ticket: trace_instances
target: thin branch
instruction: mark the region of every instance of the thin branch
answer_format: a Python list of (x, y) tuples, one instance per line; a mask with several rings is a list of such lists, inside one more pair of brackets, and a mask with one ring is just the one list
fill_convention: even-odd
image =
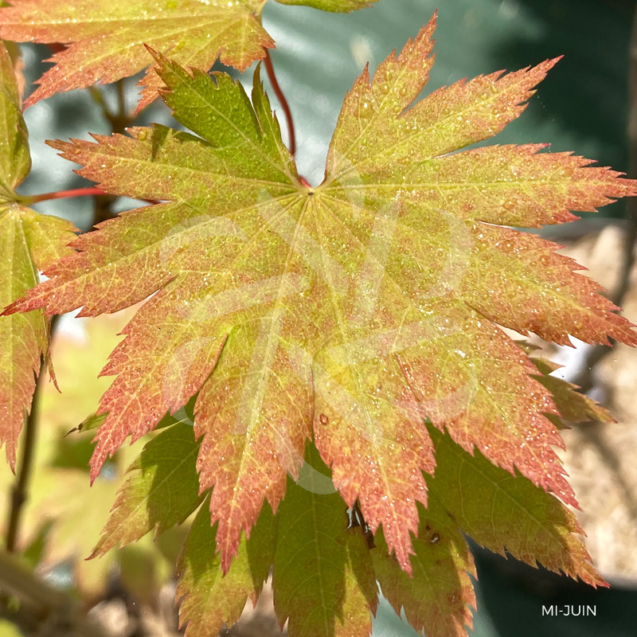
[(30, 196), (22, 196), (18, 197), (18, 202), (25, 205), (31, 205), (39, 202), (64, 198), (70, 198), (84, 196), (94, 196), (107, 194), (102, 190), (95, 187), (88, 187), (84, 188), (74, 189), (69, 190), (53, 192)]
[(109, 123), (113, 133), (123, 134), (128, 126), (135, 120), (135, 114), (128, 112), (126, 103), (125, 86), (125, 80), (121, 79), (115, 82), (115, 86), (117, 101), (117, 107), (115, 112), (111, 111), (106, 102), (103, 94), (97, 86), (92, 86), (88, 87), (89, 93), (95, 102), (100, 108), (104, 117)]
[(133, 117), (128, 114), (126, 106), (125, 89), (124, 80), (120, 78), (115, 84), (118, 106), (118, 114), (117, 114), (120, 119), (123, 119)]
[(266, 53), (264, 62), (268, 77), (275, 93), (279, 101), (284, 112), (287, 124), (289, 139), (289, 148), (290, 152), (294, 157), (296, 150), (296, 143), (295, 130), (291, 110), (283, 92), (277, 80), (269, 51), (266, 48)]
[[(115, 84), (115, 88), (117, 100), (117, 105), (116, 112), (112, 112), (107, 106), (101, 92), (95, 87), (90, 87), (89, 90), (94, 99), (102, 109), (103, 114), (105, 118), (109, 123), (113, 134), (124, 134), (127, 128), (135, 121), (136, 114), (127, 110), (126, 97), (126, 85), (124, 79), (119, 79)], [(118, 197), (105, 193), (98, 189), (94, 189), (94, 192), (90, 193), (95, 195), (94, 216), (94, 225), (98, 224), (106, 220), (111, 219), (117, 215), (111, 210)]]
[[(13, 554), (16, 549), (22, 515), (24, 507), (28, 498), (28, 488), (34, 457), (37, 425), (39, 414), (39, 398), (38, 400), (40, 382), (37, 383), (33, 399), (30, 413), (27, 418), (26, 423), (22, 451), (22, 455), (16, 481), (11, 491), (11, 496), (6, 538), (6, 551)], [(40, 369), (40, 374), (44, 373), (44, 365)]]
[(60, 590), (51, 587), (41, 578), (37, 576), (30, 570), (20, 563), (19, 559), (9, 555), (0, 549), (0, 588), (3, 592), (17, 597), (46, 612), (50, 612), (54, 609), (62, 606), (69, 601), (67, 595)]
[[(634, 16), (630, 48), (629, 87), (629, 112), (628, 127), (629, 157), (628, 176), (632, 178), (637, 177), (637, 9)], [(620, 283), (612, 300), (618, 307), (622, 304), (629, 289), (631, 271), (635, 262), (635, 245), (637, 241), (637, 200), (630, 197), (626, 203), (626, 216), (629, 222), (629, 228), (626, 234), (625, 240)]]
[(94, 102), (99, 106), (102, 111), (104, 118), (110, 121), (113, 115), (105, 101), (104, 97), (102, 93), (97, 86), (89, 86), (88, 91)]
[(113, 134), (124, 134), (128, 126), (132, 124), (136, 116), (134, 112), (128, 112), (126, 102), (125, 81), (122, 78), (115, 83), (115, 87), (117, 99), (117, 111), (109, 119)]
[[(36, 443), (37, 429), (39, 416), (40, 394), (46, 372), (46, 361), (43, 357), (29, 413), (26, 422), (21, 456), (15, 483), (11, 491), (11, 495), (6, 537), (6, 550), (10, 553), (15, 553), (19, 537), (20, 525), (25, 505), (28, 499), (28, 490), (33, 466)], [(50, 326), (49, 339), (51, 339), (54, 332), (58, 317), (54, 317), (51, 321)]]

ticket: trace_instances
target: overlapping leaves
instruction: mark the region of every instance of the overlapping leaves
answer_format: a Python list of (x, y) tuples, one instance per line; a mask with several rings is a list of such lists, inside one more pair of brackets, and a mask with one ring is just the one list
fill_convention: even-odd
[[(264, 58), (266, 48), (274, 48), (274, 41), (261, 25), (260, 15), (266, 0), (80, 0), (13, 0), (10, 8), (0, 9), (0, 37), (20, 42), (62, 43), (69, 46), (51, 58), (57, 64), (39, 80), (39, 88), (27, 99), (27, 106), (61, 91), (86, 87), (98, 82), (107, 83), (133, 75), (148, 66), (149, 59), (144, 44), (169, 54), (181, 64), (206, 69), (210, 68), (218, 57), (224, 64), (243, 70), (255, 61)], [(361, 0), (278, 0), (285, 4), (310, 6), (327, 11), (346, 12), (369, 6), (368, 2)], [(140, 109), (153, 101), (161, 83), (152, 67), (142, 81), (143, 89)]]
[[(174, 567), (163, 554), (178, 552), (186, 529), (175, 529), (164, 535), (159, 543), (149, 536), (136, 545), (111, 551), (104, 560), (86, 560), (108, 518), (117, 492), (125, 482), (124, 470), (141, 449), (134, 446), (120, 450), (93, 488), (89, 487), (87, 465), (92, 449), (90, 434), (69, 434), (69, 430), (95, 409), (100, 397), (112, 379), (97, 377), (110, 352), (119, 340), (115, 335), (127, 321), (121, 316), (105, 316), (85, 323), (86, 330), (76, 328), (72, 336), (61, 329), (52, 346), (57, 381), (61, 391), (47, 378), (39, 395), (38, 430), (32, 453), (33, 462), (29, 482), (29, 496), (23, 506), (18, 548), (36, 562), (39, 569), (49, 569), (61, 563), (72, 569), (74, 588), (88, 599), (104, 593), (113, 567), (117, 564), (121, 584), (140, 601), (146, 601), (170, 575)], [(0, 516), (6, 520), (13, 502), (11, 496), (16, 478), (6, 464), (0, 462)], [(197, 487), (194, 458), (190, 458), (190, 468), (194, 476), (195, 494)], [(144, 582), (138, 581), (140, 569), (144, 575)], [(26, 444), (23, 436), (19, 445)], [(180, 487), (183, 494), (186, 485)]]
[[(374, 539), (354, 510), (348, 512), (314, 446), (308, 445), (305, 462), (296, 481), (289, 478), (286, 496), (275, 516), (266, 503), (248, 537), (243, 536), (228, 572), (224, 574), (220, 557), (215, 550), (218, 524), (210, 525), (208, 498), (197, 514), (178, 564), (180, 615), (188, 636), (212, 635), (238, 620), (247, 600), (255, 603), (270, 572), (275, 595), (275, 609), (282, 625), (289, 619), (289, 635), (368, 635), (377, 604), (376, 582), (399, 614), (403, 608), (409, 623), (433, 637), (461, 636), (472, 623), (471, 611), (477, 603), (469, 575), (476, 573), (462, 531), (497, 553), (508, 553), (534, 566), (539, 561), (549, 569), (580, 578), (593, 585), (605, 585), (595, 572), (585, 549), (575, 534), (582, 532), (573, 515), (553, 497), (526, 480), (494, 466), (478, 453), (473, 457), (431, 426), (438, 466), (430, 483), (427, 509), (419, 505), (419, 526), (410, 560), (414, 577), (407, 576), (389, 550), (381, 529)], [(160, 532), (191, 514), (197, 508), (195, 462), (197, 445), (187, 424), (176, 424), (153, 439), (128, 471), (129, 478), (120, 490), (115, 509), (93, 554), (102, 555), (109, 549), (135, 541), (151, 531)], [(538, 378), (552, 387), (557, 406), (575, 421), (593, 416), (607, 420), (609, 415), (566, 383), (546, 374), (552, 367), (540, 359)]]
[[(605, 584), (594, 570), (584, 546), (574, 533), (581, 532), (573, 515), (553, 497), (524, 478), (514, 476), (488, 462), (478, 451), (474, 457), (431, 426), (438, 464), (434, 477), (430, 479), (430, 496), (427, 509), (419, 505), (420, 521), (410, 560), (414, 576), (407, 575), (389, 551), (381, 529), (374, 539), (336, 493), (329, 472), (313, 445), (308, 445), (305, 463), (297, 480), (289, 479), (287, 495), (275, 515), (266, 503), (248, 537), (243, 535), (236, 556), (225, 574), (215, 549), (218, 524), (210, 525), (207, 500), (199, 511), (186, 541), (178, 569), (180, 576), (177, 597), (181, 602), (180, 615), (188, 636), (212, 635), (238, 620), (248, 598), (254, 603), (271, 572), (276, 613), (282, 626), (289, 619), (288, 631), (291, 636), (369, 635), (378, 597), (377, 584), (398, 613), (403, 609), (410, 624), (430, 637), (462, 636), (472, 623), (471, 610), (477, 604), (469, 575), (476, 572), (463, 532), (495, 552), (507, 553), (535, 566), (538, 560), (553, 571), (563, 572), (594, 585)], [(166, 454), (151, 451), (152, 443), (182, 437), (183, 424), (162, 432), (143, 452), (137, 464), (153, 457), (159, 475), (173, 469), (175, 462), (168, 444), (160, 444)], [(120, 538), (132, 528), (138, 536), (153, 529), (154, 524), (128, 523), (118, 510), (113, 518), (121, 527)], [(145, 479), (135, 488), (130, 481), (120, 492), (120, 501), (133, 491), (139, 496), (143, 491), (150, 502), (158, 494)], [(172, 498), (190, 513), (197, 505), (196, 500)], [(194, 460), (190, 454), (181, 463), (194, 471)], [(115, 524), (109, 523), (102, 539), (111, 536)]]
[[(368, 585), (376, 576), (390, 601), (404, 605), (414, 624), (436, 635), (461, 634), (473, 599), (466, 573), (473, 569), (460, 529), (496, 551), (505, 547), (522, 559), (600, 583), (579, 540), (575, 521), (549, 491), (570, 505), (576, 503), (552, 446), (562, 444), (556, 427), (564, 397), (498, 325), (565, 344), (570, 334), (588, 342), (636, 341), (632, 328), (572, 261), (555, 254), (556, 245), (509, 227), (569, 222), (572, 210), (592, 210), (613, 198), (637, 193), (634, 183), (569, 154), (547, 154), (539, 146), (495, 147), (453, 152), (494, 135), (518, 115), (553, 62), (505, 75), (498, 73), (443, 88), (414, 104), (430, 72), (433, 21), (399, 54), (381, 63), (371, 83), (366, 70), (345, 100), (329, 153), (325, 181), (313, 189), (298, 175), (256, 73), (252, 101), (228, 75), (187, 70), (156, 53), (164, 100), (191, 134), (162, 127), (130, 129), (129, 134), (53, 144), (107, 192), (162, 202), (126, 213), (73, 243), (78, 252), (46, 270), (47, 279), (7, 312), (41, 309), (57, 314), (81, 307), (86, 316), (119, 310), (151, 296), (124, 330), (126, 338), (115, 350), (103, 373), (117, 376), (99, 404), (105, 419), (97, 433), (92, 476), (127, 438), (138, 439), (195, 395), (195, 433), (200, 442), (197, 464), (201, 492), (213, 488), (207, 504), (213, 526), (206, 527), (201, 512), (195, 526), (206, 551), (215, 543), (221, 554), (202, 565), (193, 557), (182, 580), (186, 617), (193, 619), (194, 634), (207, 634), (205, 608), (225, 608), (239, 581), (249, 597), (260, 587), (266, 568), (251, 569), (249, 545), (269, 510), (281, 521), (272, 558), (279, 615), (294, 634), (364, 634), (369, 625), (357, 614), (364, 599), (373, 610), (375, 597)], [(317, 446), (309, 457), (340, 494), (332, 504), (316, 500), (314, 485), (300, 493), (308, 438)], [(376, 535), (378, 559), (346, 540), (346, 505), (364, 518), (369, 539)], [(166, 522), (143, 514), (130, 534), (125, 528), (113, 542), (126, 541)], [(339, 560), (328, 574), (314, 558), (337, 543)], [(318, 538), (313, 553), (302, 559), (313, 524), (331, 524)], [(294, 534), (280, 542), (281, 528), (302, 527), (310, 516), (296, 553)], [(114, 515), (127, 511), (127, 496), (142, 501), (132, 480)], [(343, 514), (326, 522), (319, 509), (339, 506)], [(481, 502), (478, 512), (464, 518), (466, 497)], [(318, 592), (328, 597), (302, 622)], [(208, 601), (209, 589), (220, 592), (226, 602)], [(284, 591), (300, 575), (295, 595)], [(526, 519), (523, 536), (512, 520)], [(141, 488), (154, 480), (141, 471)], [(190, 540), (195, 556), (205, 551)], [(222, 620), (232, 621), (235, 603)]]
[[(71, 225), (59, 219), (40, 215), (20, 204), (15, 190), (28, 174), (31, 164), (28, 145), (28, 135), (21, 112), (18, 87), (11, 59), (4, 45), (0, 42), (0, 252), (0, 305), (5, 306), (19, 298), (38, 282), (37, 271), (48, 267), (56, 260), (71, 252), (65, 246), (73, 238)], [(7, 460), (13, 469), (15, 465), (17, 440), (24, 421), (31, 408), (31, 401), (40, 367), (40, 359), (48, 351), (48, 323), (42, 311), (37, 311), (26, 314), (0, 318), (0, 444), (6, 446)]]

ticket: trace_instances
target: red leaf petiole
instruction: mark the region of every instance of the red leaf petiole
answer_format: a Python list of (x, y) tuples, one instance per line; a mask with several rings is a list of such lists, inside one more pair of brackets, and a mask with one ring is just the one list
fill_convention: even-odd
[(20, 204), (29, 205), (44, 201), (56, 199), (77, 197), (84, 196), (94, 196), (108, 194), (99, 188), (93, 187), (85, 187), (87, 188), (82, 188), (46, 193), (38, 195), (24, 196), (19, 196), (18, 201)]

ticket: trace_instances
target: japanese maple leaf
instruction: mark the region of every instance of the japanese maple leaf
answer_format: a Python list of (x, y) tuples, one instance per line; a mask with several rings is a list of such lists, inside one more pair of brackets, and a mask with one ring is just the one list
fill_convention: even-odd
[(572, 513), (558, 500), (523, 477), (513, 475), (487, 461), (480, 453), (470, 454), (432, 427), (438, 465), (434, 477), (429, 479), (429, 499), (426, 510), (420, 503), (418, 532), (413, 541), (414, 553), (410, 557), (413, 575), (406, 574), (389, 551), (381, 528), (373, 540), (354, 514), (349, 525), (346, 505), (335, 491), (327, 469), (312, 444), (308, 445), (307, 461), (296, 481), (289, 478), (286, 495), (274, 517), (266, 504), (248, 538), (242, 536), (237, 555), (225, 577), (214, 549), (218, 524), (211, 526), (206, 506), (200, 510), (187, 537), (179, 566), (180, 580), (176, 594), (187, 637), (205, 637), (235, 623), (249, 598), (254, 603), (271, 568), (275, 610), (281, 625), (286, 624), (290, 637), (367, 637), (372, 631), (371, 615), (376, 613), (378, 597), (377, 581), (385, 597), (399, 613), (403, 612), (412, 626), (429, 637), (467, 637), (465, 626), (471, 627), (476, 598), (469, 574), (476, 575), (473, 559), (463, 533), (469, 534), (480, 544), (501, 554), (507, 553), (535, 567), (538, 560), (549, 569), (577, 577), (594, 586), (605, 584), (590, 563), (590, 557), (576, 533), (582, 533)]
[[(215, 547), (218, 524), (211, 526), (208, 500), (199, 511), (189, 533), (179, 565), (180, 580), (176, 594), (187, 637), (205, 637), (235, 623), (249, 598), (254, 604), (271, 569), (276, 615), (291, 637), (368, 636), (377, 604), (377, 580), (396, 611), (403, 609), (411, 625), (432, 637), (465, 637), (476, 601), (469, 574), (475, 574), (472, 557), (462, 531), (497, 553), (508, 553), (536, 567), (538, 560), (548, 568), (597, 586), (605, 584), (591, 565), (590, 557), (576, 534), (582, 532), (573, 515), (558, 500), (523, 477), (515, 476), (492, 464), (478, 452), (472, 456), (432, 427), (437, 466), (430, 484), (426, 511), (420, 504), (418, 534), (413, 540), (414, 553), (409, 557), (414, 577), (408, 576), (390, 554), (381, 528), (373, 539), (355, 510), (348, 516), (345, 503), (334, 488), (329, 472), (314, 446), (308, 443), (306, 460), (296, 481), (289, 477), (285, 497), (274, 516), (266, 504), (248, 538), (244, 536), (225, 576)], [(150, 441), (128, 472), (111, 516), (92, 555), (102, 555), (112, 548), (134, 542), (151, 532), (159, 533), (193, 513), (199, 503), (195, 458), (198, 447), (190, 425), (179, 423), (167, 429)], [(574, 421), (597, 419), (609, 421), (609, 415), (586, 396), (576, 392), (573, 386), (547, 374), (555, 368), (548, 360), (532, 359), (538, 368), (537, 378), (546, 383), (560, 411)], [(162, 420), (161, 427), (176, 420), (168, 416)]]
[[(206, 69), (210, 68), (217, 58), (223, 63), (243, 71), (251, 64), (265, 56), (265, 50), (276, 45), (261, 24), (261, 12), (267, 0), (104, 0), (14, 0), (9, 8), (0, 9), (0, 38), (21, 42), (58, 43), (68, 45), (66, 49), (53, 55), (51, 59), (56, 64), (38, 80), (39, 87), (26, 101), (25, 107), (59, 92), (85, 87), (98, 83), (108, 83), (136, 74), (148, 66), (149, 60), (144, 43), (166, 53), (181, 64)], [(369, 6), (368, 2), (360, 0), (276, 0), (285, 4), (310, 6), (328, 11), (346, 12)], [(155, 99), (161, 82), (152, 67), (141, 81), (143, 88), (139, 109), (143, 108)]]
[[(5, 306), (19, 298), (38, 281), (38, 270), (49, 266), (57, 259), (71, 251), (64, 246), (73, 238), (71, 224), (56, 218), (39, 215), (21, 204), (15, 190), (29, 172), (31, 163), (28, 145), (28, 134), (21, 113), (18, 86), (11, 59), (4, 44), (0, 42), (0, 251), (2, 257), (0, 268), (0, 305)], [(30, 412), (36, 377), (40, 369), (40, 358), (48, 351), (48, 322), (41, 310), (21, 315), (0, 318), (0, 341), (2, 345), (0, 352), (0, 445), (6, 445), (6, 458), (13, 469), (15, 465), (17, 440), (26, 415)]]
[(500, 329), (500, 325), (566, 344), (570, 334), (586, 342), (608, 343), (607, 336), (634, 345), (636, 334), (591, 280), (577, 273), (578, 264), (555, 253), (556, 245), (506, 226), (536, 226), (573, 220), (570, 210), (592, 210), (614, 198), (637, 193), (636, 184), (577, 156), (541, 152), (542, 146), (493, 146), (453, 153), (495, 134), (517, 116), (554, 61), (506, 75), (497, 73), (440, 89), (414, 104), (426, 81), (431, 64), (433, 20), (402, 52), (380, 64), (372, 82), (365, 70), (346, 97), (328, 155), (325, 181), (315, 189), (298, 175), (256, 72), (251, 104), (242, 87), (226, 75), (189, 71), (157, 54), (164, 99), (178, 121), (196, 135), (161, 127), (130, 129), (129, 134), (52, 144), (107, 192), (163, 202), (123, 214), (73, 243), (78, 252), (45, 271), (48, 279), (6, 310), (8, 314), (36, 309), (58, 314), (81, 307), (85, 316), (115, 311), (150, 297), (129, 324), (103, 373), (117, 376), (99, 405), (107, 417), (97, 434), (91, 474), (129, 437), (136, 440), (197, 393), (194, 430), (202, 440), (198, 458), (201, 490), (213, 487), (210, 508), (223, 569), (227, 571), (244, 529), (248, 533), (266, 499), (275, 511), (286, 489), (286, 474), (298, 475), (307, 438), (312, 437), (348, 507), (357, 503), (372, 532), (382, 526), (384, 540), (403, 568), (411, 573), (412, 532), (418, 534), (418, 503), (427, 504), (425, 474), (434, 472), (433, 447), (425, 417), (468, 452), (478, 449), (488, 461), (575, 505), (575, 500), (553, 447), (563, 444), (552, 419), (559, 415), (549, 390), (532, 376), (538, 372), (523, 350)]

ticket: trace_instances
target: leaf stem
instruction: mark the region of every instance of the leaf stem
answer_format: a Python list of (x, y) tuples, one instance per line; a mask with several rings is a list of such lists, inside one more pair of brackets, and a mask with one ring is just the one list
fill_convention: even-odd
[(284, 112), (287, 124), (289, 139), (289, 148), (290, 152), (294, 157), (296, 150), (296, 141), (295, 130), (291, 110), (283, 92), (277, 80), (269, 51), (266, 49), (265, 59), (264, 62), (268, 77), (275, 93), (279, 101)]
[(124, 85), (124, 80), (119, 80), (115, 83), (118, 105), (118, 117), (123, 120), (124, 119), (129, 118), (126, 107), (126, 103)]
[(105, 101), (102, 92), (95, 86), (89, 86), (88, 91), (93, 100), (100, 108), (105, 118), (110, 121), (112, 114)]
[[(117, 102), (116, 112), (112, 112), (107, 106), (102, 93), (96, 86), (89, 87), (90, 92), (96, 102), (101, 108), (105, 119), (109, 122), (113, 134), (124, 134), (128, 126), (132, 124), (136, 117), (136, 113), (127, 111), (126, 96), (126, 85), (123, 78), (115, 82), (115, 87)], [(110, 195), (96, 188), (92, 193), (86, 193), (95, 195), (94, 218), (94, 225), (98, 224), (106, 220), (111, 219), (117, 215), (112, 210), (113, 205), (117, 198), (116, 196)]]
[(103, 190), (95, 187), (88, 187), (84, 188), (74, 189), (69, 190), (45, 193), (39, 195), (25, 196), (18, 197), (18, 202), (25, 205), (31, 205), (35, 203), (56, 199), (77, 197), (84, 196), (93, 196), (105, 194)]

